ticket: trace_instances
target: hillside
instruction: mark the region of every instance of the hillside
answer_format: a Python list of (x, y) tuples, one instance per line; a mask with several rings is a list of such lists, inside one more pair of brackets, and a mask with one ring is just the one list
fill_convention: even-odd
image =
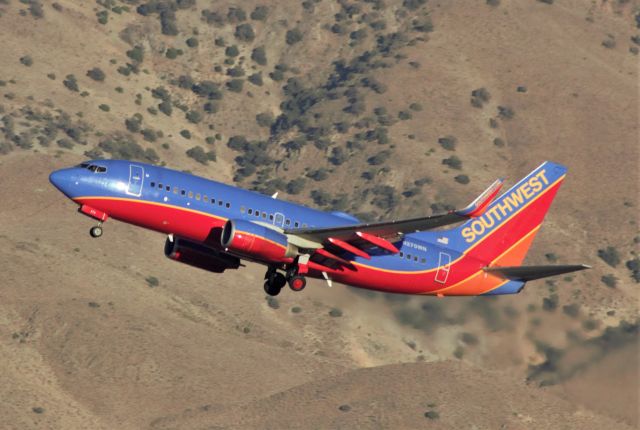
[[(1, 415), (10, 428), (326, 428), (416, 428), (428, 423), (445, 429), (476, 422), (477, 428), (551, 428), (559, 420), (571, 428), (632, 428), (638, 425), (638, 175), (638, 54), (640, 5), (636, 2), (583, 0), (455, 2), (395, 1), (214, 2), (201, 0), (58, 2), (0, 0), (1, 53), (0, 78), (0, 229), (1, 257), (0, 346)], [(533, 282), (517, 297), (442, 300), (376, 294), (313, 282), (302, 294), (288, 293), (266, 302), (260, 284), (262, 268), (254, 266), (218, 277), (170, 262), (162, 256), (163, 237), (110, 221), (101, 240), (92, 240), (86, 232), (91, 223), (47, 183), (48, 172), (91, 157), (132, 158), (165, 165), (323, 208), (353, 212), (365, 220), (424, 214), (465, 203), (498, 176), (512, 184), (546, 158), (569, 166), (569, 174), (526, 261), (531, 264), (588, 263), (594, 270), (548, 282)], [(440, 418), (424, 417), (433, 402)]]

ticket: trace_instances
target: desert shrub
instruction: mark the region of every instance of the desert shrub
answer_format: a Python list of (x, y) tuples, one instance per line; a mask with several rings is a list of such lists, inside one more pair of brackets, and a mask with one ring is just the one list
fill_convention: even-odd
[(105, 77), (105, 73), (99, 68), (98, 67), (94, 67), (88, 71), (86, 75), (95, 81), (101, 82), (104, 81)]
[(106, 104), (101, 104), (98, 106), (100, 110), (107, 112), (111, 111), (110, 110), (110, 106)]
[(409, 105), (409, 108), (414, 111), (421, 111), (423, 110), (423, 106), (419, 103), (415, 102)]
[(109, 12), (106, 10), (101, 10), (96, 13), (97, 20), (99, 24), (106, 25), (108, 22)]
[(329, 315), (332, 317), (339, 317), (343, 316), (343, 312), (338, 308), (333, 308), (329, 311)]
[(197, 38), (195, 37), (189, 37), (185, 42), (187, 46), (191, 48), (195, 48), (199, 46), (199, 42)]
[(47, 75), (47, 79), (48, 78), (52, 80), (55, 80), (56, 78), (56, 77), (55, 73), (48, 73)]
[(158, 162), (159, 158), (153, 149), (151, 148), (145, 150), (133, 140), (127, 137), (119, 135), (114, 136), (114, 137), (101, 141), (98, 146), (99, 148), (108, 153), (114, 158), (132, 160), (134, 159), (154, 163)]
[(257, 86), (262, 86), (263, 84), (262, 74), (263, 73), (259, 72), (251, 75), (247, 78), (250, 83)]
[(265, 298), (269, 307), (273, 309), (279, 309), (280, 305), (278, 300), (277, 299), (277, 298), (270, 296), (266, 296)]
[(367, 34), (367, 30), (364, 28), (362, 28), (351, 32), (349, 36), (351, 40), (355, 42), (359, 42), (366, 38)]
[(125, 119), (125, 125), (128, 131), (133, 132), (131, 133), (136, 133), (140, 131), (142, 121), (142, 117), (138, 115), (134, 115), (133, 117)]
[(216, 155), (214, 151), (205, 151), (203, 147), (199, 146), (195, 146), (186, 151), (186, 155), (198, 162), (204, 165), (208, 165), (208, 161), (216, 161)]
[(338, 409), (342, 412), (348, 412), (352, 409), (351, 408), (348, 404), (342, 404), (344, 405), (340, 405)]
[(467, 332), (463, 332), (462, 334), (461, 332), (460, 338), (464, 343), (470, 346), (478, 345), (479, 341), (479, 340), (477, 336), (471, 333)]
[(329, 162), (330, 162), (335, 165), (338, 166), (344, 163), (348, 158), (348, 156), (344, 148), (340, 147), (334, 147), (332, 150), (331, 155), (329, 158)]
[(191, 134), (189, 130), (184, 129), (179, 132), (179, 133), (182, 137), (186, 139), (190, 139), (191, 138)]
[(329, 174), (327, 170), (322, 168), (320, 169), (311, 171), (305, 175), (316, 181), (322, 181), (326, 180), (329, 176)]
[(145, 280), (148, 286), (152, 288), (155, 287), (157, 287), (159, 284), (159, 280), (154, 276), (148, 276)]
[(288, 45), (293, 45), (299, 42), (303, 39), (303, 34), (300, 30), (296, 28), (297, 29), (287, 30), (285, 40)]
[(242, 91), (244, 82), (242, 79), (233, 79), (225, 83), (226, 88), (230, 91), (238, 93)]
[(498, 106), (498, 114), (501, 118), (506, 119), (511, 119), (515, 116), (515, 112), (514, 111), (511, 107), (507, 106)]
[(254, 10), (251, 12), (250, 17), (252, 20), (261, 21), (265, 21), (267, 17), (268, 13), (268, 8), (269, 7), (260, 5), (261, 6), (256, 6)]
[(543, 298), (543, 302), (542, 306), (543, 310), (550, 312), (554, 311), (557, 309), (559, 302), (559, 298), (557, 294), (552, 294), (548, 297)]
[(73, 74), (68, 74), (63, 82), (64, 86), (71, 91), (77, 92), (80, 90), (79, 89), (76, 78)]
[(165, 9), (160, 12), (160, 18), (161, 30), (162, 34), (170, 36), (175, 36), (179, 34), (179, 31), (177, 27), (176, 16), (174, 11), (169, 9)]
[(462, 167), (462, 162), (457, 156), (453, 155), (443, 160), (442, 159), (442, 164), (456, 170), (460, 170)]
[(449, 135), (449, 136), (442, 137), (438, 139), (438, 142), (444, 150), (455, 151), (455, 147), (457, 142), (457, 139), (453, 136)]
[(466, 175), (462, 174), (454, 177), (454, 180), (459, 183), (465, 185), (469, 183), (470, 181), (469, 177)]
[(272, 123), (273, 123), (275, 118), (274, 117), (270, 112), (266, 112), (262, 113), (259, 113), (256, 117), (256, 121), (259, 126), (264, 127), (270, 127)]
[(39, 414), (43, 414), (45, 411), (45, 409), (41, 407), (33, 407), (32, 410), (34, 413)]
[(439, 419), (439, 414), (437, 411), (431, 410), (426, 412), (425, 411), (424, 416), (427, 418), (431, 420), (435, 420)]
[(126, 51), (126, 54), (129, 58), (138, 63), (142, 63), (144, 59), (144, 48), (138, 45), (136, 46), (130, 50)]
[(495, 138), (493, 141), (493, 143), (495, 146), (500, 148), (505, 146), (505, 143), (503, 139), (499, 138)]
[(175, 47), (171, 47), (167, 49), (165, 53), (165, 56), (170, 59), (174, 59), (181, 55), (183, 55), (184, 52), (180, 49), (174, 48)]
[(225, 50), (225, 55), (228, 57), (237, 57), (239, 54), (239, 50), (237, 46), (235, 45), (234, 45), (227, 47)]
[(486, 88), (482, 87), (474, 90), (471, 93), (471, 105), (475, 107), (479, 108), (483, 107), (484, 103), (488, 102), (490, 100), (491, 96), (489, 92)]
[(304, 189), (305, 183), (306, 185), (306, 180), (303, 178), (299, 178), (292, 180), (287, 183), (286, 188), (287, 193), (294, 195), (300, 194)]
[(573, 318), (574, 318), (578, 317), (579, 313), (580, 307), (578, 304), (574, 303), (572, 304), (566, 305), (562, 307), (563, 312), (567, 315)]
[(419, 32), (426, 33), (432, 32), (434, 29), (434, 27), (430, 17), (428, 16), (423, 16), (412, 20), (412, 30)]
[(252, 42), (255, 38), (255, 33), (250, 23), (244, 23), (237, 26), (234, 33), (235, 38), (242, 42)]
[(381, 165), (383, 164), (390, 158), (391, 152), (387, 150), (383, 151), (381, 151), (375, 155), (368, 158), (367, 160), (368, 164), (373, 165)]
[(164, 114), (168, 116), (171, 116), (172, 112), (172, 105), (170, 101), (171, 100), (165, 100), (158, 104), (158, 110)]
[(500, 0), (486, 0), (486, 3), (487, 5), (495, 7), (500, 5)]
[(606, 248), (598, 250), (597, 255), (611, 267), (616, 267), (621, 261), (620, 255), (616, 248), (612, 247), (611, 245)]
[(202, 121), (203, 117), (201, 113), (197, 111), (193, 110), (190, 110), (190, 111), (186, 113), (185, 118), (190, 122), (196, 124)]
[(239, 65), (232, 68), (227, 69), (227, 75), (233, 77), (240, 77), (244, 76), (245, 73), (243, 68)]
[(211, 114), (217, 113), (219, 110), (220, 106), (218, 102), (212, 101), (208, 102), (203, 105), (203, 109), (206, 113)]
[(637, 256), (636, 258), (629, 260), (625, 263), (625, 266), (632, 272), (631, 275), (632, 279), (636, 282), (640, 282), (640, 260)]
[(245, 21), (247, 18), (246, 13), (242, 8), (236, 7), (230, 7), (228, 10), (227, 16), (227, 20), (231, 23), (236, 23)]
[(261, 46), (254, 49), (253, 50), (250, 58), (258, 64), (263, 66), (267, 64), (267, 60), (266, 53), (264, 47)]
[(225, 23), (225, 17), (217, 12), (212, 11), (204, 9), (201, 13), (201, 19), (208, 24), (213, 25), (217, 27), (222, 27)]
[(146, 128), (140, 131), (142, 135), (144, 140), (150, 142), (154, 142), (156, 141), (158, 136), (156, 132), (152, 129), (150, 128)]
[(24, 56), (19, 59), (20, 63), (28, 67), (30, 67), (33, 63), (31, 56), (27, 55), (25, 56)]
[(412, 114), (408, 111), (400, 111), (398, 114), (398, 118), (401, 120), (408, 120), (412, 118)]
[(219, 100), (223, 98), (223, 93), (220, 89), (220, 85), (211, 81), (202, 81), (197, 84), (192, 84), (187, 87), (191, 88), (194, 93), (201, 97), (206, 98), (210, 100)]

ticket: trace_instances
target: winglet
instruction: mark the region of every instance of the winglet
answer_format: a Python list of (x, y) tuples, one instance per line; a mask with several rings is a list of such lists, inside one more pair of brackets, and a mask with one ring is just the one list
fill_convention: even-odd
[(461, 210), (455, 211), (455, 214), (466, 217), (477, 217), (481, 216), (497, 195), (501, 189), (505, 179), (500, 178), (495, 181), (468, 206)]

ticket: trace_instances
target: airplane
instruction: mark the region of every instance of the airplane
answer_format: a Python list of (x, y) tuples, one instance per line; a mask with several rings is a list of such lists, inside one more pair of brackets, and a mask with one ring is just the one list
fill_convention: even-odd
[(95, 238), (103, 236), (103, 222), (110, 218), (166, 234), (164, 253), (169, 259), (212, 272), (219, 273), (243, 266), (242, 260), (265, 265), (264, 291), (271, 296), (277, 296), (287, 283), (292, 291), (303, 291), (309, 277), (323, 280), (330, 286), (336, 282), (356, 287), (393, 293), (445, 296), (498, 295), (519, 293), (528, 281), (590, 268), (584, 265), (521, 266), (523, 261), (566, 174), (566, 166), (547, 161), (498, 197), (504, 181), (499, 178), (465, 208), (444, 213), (399, 220), (365, 223), (344, 212), (327, 212), (277, 199), (277, 194), (269, 196), (167, 168), (128, 160), (93, 160), (50, 173), (50, 183), (79, 206), (78, 211), (98, 221), (89, 234)]

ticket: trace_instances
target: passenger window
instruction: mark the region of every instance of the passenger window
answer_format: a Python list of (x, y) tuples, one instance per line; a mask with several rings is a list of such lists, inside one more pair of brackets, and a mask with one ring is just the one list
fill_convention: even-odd
[(406, 256), (407, 260), (411, 260), (411, 255), (410, 254), (406, 254)]
[(155, 188), (155, 182), (150, 182), (150, 187)]
[(191, 198), (193, 198), (193, 192), (191, 191), (188, 192), (188, 197)]
[(107, 171), (106, 167), (98, 166), (96, 171), (98, 172), (96, 173), (103, 173)]
[(230, 208), (231, 204), (230, 203), (226, 203), (226, 208)]
[(273, 221), (274, 219), (274, 218), (273, 214), (270, 214), (269, 216), (269, 220)]
[(401, 259), (404, 255), (404, 253), (402, 252), (401, 253), (400, 251), (399, 256)]
[(162, 183), (159, 183), (158, 186), (159, 189), (162, 189), (163, 187)]
[(167, 192), (170, 192), (171, 188), (168, 184), (165, 188)]
[(262, 218), (265, 219), (266, 219), (267, 215), (266, 212), (262, 212)]
[(286, 219), (285, 223), (288, 227), (291, 223), (291, 220), (290, 219)]
[(248, 212), (249, 215), (252, 215), (253, 214), (253, 210), (251, 209), (249, 209)]
[(203, 200), (204, 202), (208, 202), (208, 196), (204, 195), (203, 198)]
[(182, 196), (186, 195), (186, 190), (182, 189), (184, 190), (181, 190), (181, 195), (184, 195)]
[(425, 264), (426, 263), (426, 259), (424, 258), (425, 257), (421, 258), (421, 263)]
[(241, 206), (240, 211), (241, 213), (245, 213), (246, 210), (244, 206)]
[(256, 217), (260, 217), (260, 211), (255, 211), (255, 215)]
[(223, 205), (223, 202), (222, 201), (218, 201), (218, 205), (221, 206)]
[(196, 195), (196, 200), (200, 200), (201, 196), (198, 192)]
[(413, 257), (413, 258), (416, 263), (418, 261), (418, 257), (416, 256)]
[(179, 187), (174, 187), (173, 189), (173, 193), (176, 194), (178, 194), (179, 189), (177, 188)]
[(215, 204), (216, 201), (215, 198), (211, 198), (211, 203), (214, 204)]
[(296, 221), (294, 224), (294, 227), (297, 228), (299, 227), (299, 222)]
[(94, 165), (90, 165), (88, 169), (93, 172), (96, 172), (97, 168), (98, 167)]

